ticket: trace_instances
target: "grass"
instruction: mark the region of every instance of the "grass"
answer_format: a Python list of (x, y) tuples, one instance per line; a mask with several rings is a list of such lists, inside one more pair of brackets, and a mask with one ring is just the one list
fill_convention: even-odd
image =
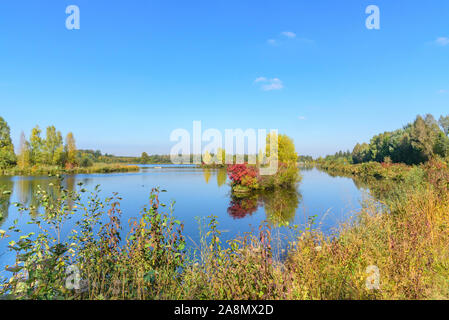
[[(192, 252), (187, 252), (182, 223), (173, 217), (173, 207), (160, 203), (157, 189), (150, 196), (149, 203), (136, 218), (130, 221), (132, 228), (128, 236), (121, 233), (120, 198), (116, 195), (101, 202), (96, 191), (91, 194), (88, 206), (80, 203), (78, 193), (62, 190), (56, 203), (43, 192), (39, 195), (47, 213), (36, 222), (41, 230), (37, 235), (23, 234), (16, 226), (7, 232), (10, 236), (15, 233), (23, 237), (18, 242), (9, 244), (13, 251), (17, 251), (17, 264), (9, 268), (11, 276), (4, 281), (1, 291), (12, 298), (31, 299), (251, 299), (449, 299), (449, 169), (445, 163), (434, 162), (422, 167), (421, 181), (406, 186), (396, 185), (407, 192), (397, 192), (398, 197), (390, 199), (381, 206), (373, 199), (364, 203), (363, 209), (352, 219), (339, 227), (333, 236), (327, 236), (310, 226), (296, 232), (294, 239), (288, 246), (285, 259), (278, 259), (272, 247), (271, 227), (264, 222), (257, 232), (222, 243), (216, 216), (200, 221), (200, 241)], [(59, 239), (56, 235), (65, 221), (81, 214), (82, 218), (70, 239)], [(77, 288), (67, 288), (66, 270), (69, 265), (75, 265), (84, 284)]]

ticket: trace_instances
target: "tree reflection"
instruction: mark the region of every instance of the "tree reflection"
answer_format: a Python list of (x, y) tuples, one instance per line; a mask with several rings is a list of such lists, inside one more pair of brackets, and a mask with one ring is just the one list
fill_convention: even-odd
[(242, 198), (240, 197), (232, 196), (230, 204), (228, 208), (228, 214), (232, 216), (235, 219), (241, 219), (256, 212), (258, 208), (259, 204), (258, 198), (260, 197), (256, 194), (254, 194)]
[[(39, 190), (46, 192), (49, 197), (50, 201), (55, 200), (61, 196), (61, 185), (69, 191), (73, 191), (75, 187), (75, 176), (68, 176), (64, 179), (52, 178), (22, 178), (14, 182), (16, 187), (17, 195), (17, 201), (23, 205), (30, 208), (30, 214), (34, 217), (38, 214), (40, 207)], [(71, 202), (67, 204), (70, 210), (73, 207), (74, 203)], [(13, 189), (13, 181), (10, 181), (11, 186), (8, 188)], [(0, 190), (0, 195), (3, 193)]]
[(13, 187), (13, 182), (11, 179), (7, 179), (0, 182), (0, 226), (1, 226), (8, 216), (10, 203)]
[(217, 183), (218, 187), (220, 187), (224, 185), (226, 183), (227, 179), (227, 170), (225, 169), (219, 169), (217, 172)]
[(260, 198), (263, 203), (268, 222), (273, 226), (279, 227), (282, 226), (286, 226), (293, 222), (295, 217), (296, 211), (299, 205), (300, 201), (302, 201), (302, 195), (295, 189), (280, 189), (280, 188), (272, 191), (261, 194)]
[(275, 190), (255, 193), (239, 197), (232, 195), (228, 211), (229, 215), (236, 219), (240, 219), (254, 214), (260, 206), (264, 207), (268, 222), (273, 226), (278, 227), (288, 225), (294, 221), (296, 211), (303, 196), (295, 189), (283, 189), (279, 188)]
[(203, 170), (203, 174), (206, 184), (208, 184), (210, 180), (211, 176), (211, 170), (207, 168), (206, 168), (204, 169)]

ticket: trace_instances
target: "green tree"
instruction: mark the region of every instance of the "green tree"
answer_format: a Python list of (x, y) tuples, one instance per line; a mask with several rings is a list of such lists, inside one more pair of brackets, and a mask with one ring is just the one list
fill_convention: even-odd
[(16, 157), (14, 151), (14, 147), (10, 135), (10, 129), (6, 121), (0, 116), (0, 168), (4, 168), (12, 166), (16, 164)]
[(449, 134), (449, 115), (447, 116), (440, 116), (439, 120), (439, 124), (441, 127), (446, 136), (448, 136)]
[(23, 169), (29, 167), (31, 163), (31, 154), (30, 145), (28, 141), (27, 141), (24, 133), (22, 130), (20, 141), (20, 147), (18, 157), (18, 164), (19, 168)]
[(440, 132), (436, 140), (436, 142), (434, 148), (434, 153), (439, 156), (444, 157), (445, 157), (449, 156), (449, 139), (447, 135), (446, 135), (442, 132)]
[(45, 163), (51, 165), (62, 165), (64, 153), (63, 141), (62, 136), (60, 131), (56, 131), (56, 128), (53, 126), (48, 126), (46, 132), (46, 137), (44, 145), (44, 153)]
[(151, 159), (147, 153), (145, 152), (144, 151), (141, 155), (140, 159), (140, 163), (145, 164), (146, 164), (150, 163)]
[(36, 127), (32, 129), (31, 136), (30, 136), (31, 158), (31, 164), (34, 165), (44, 164), (45, 162), (43, 150), (43, 140), (41, 137), (41, 131), (38, 125)]
[(423, 162), (429, 160), (433, 156), (436, 137), (434, 133), (431, 128), (432, 124), (428, 119), (424, 120), (421, 116), (418, 116), (415, 121), (413, 125), (411, 136), (411, 144), (413, 148), (421, 154), (420, 157), (419, 162)]
[(266, 140), (266, 153), (267, 157), (271, 157), (270, 151), (271, 147), (271, 138), (276, 139), (277, 136), (278, 144), (278, 160), (280, 163), (284, 163), (289, 165), (297, 163), (298, 156), (295, 150), (295, 146), (292, 139), (287, 136), (283, 134), (277, 135), (274, 133), (268, 133)]
[(217, 151), (217, 155), (218, 163), (224, 165), (226, 162), (226, 153), (224, 149), (220, 148), (218, 148)]
[(260, 149), (257, 157), (257, 161), (260, 165), (264, 164), (265, 160), (265, 155), (262, 149)]
[(352, 153), (352, 159), (354, 164), (360, 163), (367, 162), (371, 160), (371, 157), (370, 146), (366, 143), (361, 144), (361, 145), (357, 143)]
[(76, 155), (77, 151), (76, 146), (76, 142), (74, 136), (72, 132), (69, 132), (66, 137), (66, 143), (65, 150), (67, 157), (67, 164), (70, 166), (75, 166), (76, 164)]
[(212, 163), (212, 157), (209, 151), (207, 150), (206, 150), (202, 158), (203, 163), (207, 165)]
[(85, 153), (78, 153), (77, 156), (78, 157), (77, 162), (82, 167), (88, 167), (92, 166), (94, 162), (92, 158), (93, 158), (91, 154)]

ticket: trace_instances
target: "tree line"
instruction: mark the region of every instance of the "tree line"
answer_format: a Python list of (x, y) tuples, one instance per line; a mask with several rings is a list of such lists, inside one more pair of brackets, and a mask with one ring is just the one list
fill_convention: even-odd
[(435, 157), (449, 157), (449, 116), (441, 116), (438, 121), (430, 114), (423, 116), (418, 115), (414, 122), (408, 124), (401, 129), (390, 132), (385, 132), (377, 135), (372, 138), (369, 143), (356, 144), (352, 152), (351, 157), (353, 163), (360, 163), (372, 161), (379, 162), (383, 162), (404, 163), (410, 165), (423, 163)]
[(47, 127), (44, 133), (38, 125), (32, 129), (28, 140), (24, 132), (21, 133), (20, 143), (17, 155), (12, 142), (10, 128), (4, 118), (0, 117), (0, 169), (10, 168), (16, 166), (23, 169), (35, 166), (58, 166), (62, 168), (89, 167), (96, 163), (103, 163), (107, 164), (118, 163), (171, 163), (170, 155), (149, 155), (144, 152), (141, 157), (135, 157), (117, 156), (107, 153), (103, 154), (100, 150), (77, 149), (75, 138), (72, 132), (67, 133), (64, 141), (61, 133), (53, 126)]
[(41, 166), (46, 165), (66, 167), (73, 167), (79, 164), (80, 160), (77, 153), (76, 145), (74, 135), (70, 132), (66, 135), (64, 144), (61, 132), (57, 130), (54, 126), (47, 126), (45, 133), (45, 137), (42, 136), (42, 130), (37, 126), (32, 129), (29, 140), (27, 140), (24, 131), (21, 135), (18, 154), (15, 154), (14, 147), (10, 134), (10, 129), (6, 121), (0, 116), (0, 168), (8, 168), (16, 165), (21, 168), (25, 168), (33, 166)]

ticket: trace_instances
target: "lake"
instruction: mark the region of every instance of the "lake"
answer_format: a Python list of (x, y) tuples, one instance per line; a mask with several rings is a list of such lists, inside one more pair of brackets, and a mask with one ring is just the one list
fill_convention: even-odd
[[(359, 189), (351, 179), (331, 176), (316, 169), (300, 170), (303, 178), (296, 191), (279, 190), (279, 191), (243, 199), (236, 199), (231, 196), (226, 171), (222, 169), (205, 169), (189, 166), (154, 165), (155, 166), (142, 166), (140, 172), (108, 174), (83, 174), (65, 177), (64, 182), (68, 188), (76, 189), (79, 182), (84, 183), (83, 187), (92, 192), (96, 185), (101, 185), (101, 197), (106, 198), (117, 192), (123, 199), (121, 203), (123, 229), (128, 232), (128, 219), (136, 216), (148, 200), (152, 187), (158, 187), (167, 191), (160, 194), (161, 201), (167, 204), (175, 200), (174, 215), (184, 223), (188, 246), (199, 242), (199, 233), (197, 217), (217, 216), (223, 241), (258, 229), (259, 225), (266, 220), (282, 234), (288, 234), (288, 226), (297, 225), (302, 228), (308, 221), (314, 220), (324, 233), (330, 234), (339, 223), (346, 220), (359, 210), (367, 190)], [(20, 213), (12, 203), (18, 202), (28, 204), (34, 204), (36, 200), (34, 195), (39, 186), (51, 192), (52, 188), (51, 183), (57, 183), (56, 178), (44, 177), (17, 177), (0, 177), (0, 209), (4, 218), (0, 223), (0, 229), (7, 230), (16, 218), (23, 232), (36, 231), (34, 226), (26, 224), (30, 219), (29, 213)], [(14, 238), (0, 240), (0, 270), (7, 264), (14, 265), (14, 258), (7, 250), (7, 243)], [(70, 221), (65, 227), (64, 232), (68, 235), (74, 223)], [(2, 194), (4, 190), (11, 191), (11, 194)], [(1, 270), (0, 275), (5, 275)]]

